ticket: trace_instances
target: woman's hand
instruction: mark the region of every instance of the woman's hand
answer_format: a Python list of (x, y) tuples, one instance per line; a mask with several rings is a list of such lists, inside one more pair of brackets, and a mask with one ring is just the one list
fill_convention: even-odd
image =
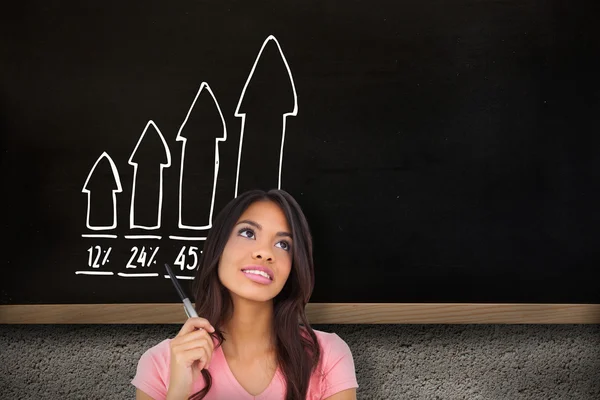
[(170, 378), (167, 399), (186, 399), (192, 394), (193, 382), (201, 375), (201, 370), (209, 366), (212, 356), (214, 348), (214, 344), (209, 332), (214, 332), (214, 328), (210, 325), (209, 321), (203, 318), (195, 317), (187, 320), (175, 338), (170, 343)]

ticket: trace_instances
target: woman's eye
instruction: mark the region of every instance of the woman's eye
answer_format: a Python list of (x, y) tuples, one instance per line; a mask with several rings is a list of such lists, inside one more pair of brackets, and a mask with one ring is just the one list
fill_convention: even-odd
[(244, 228), (240, 230), (239, 233), (240, 236), (252, 239), (255, 237), (254, 234), (253, 230), (248, 228)]
[(276, 246), (281, 248), (282, 249), (286, 251), (289, 251), (291, 247), (289, 243), (286, 241), (281, 241), (277, 243)]

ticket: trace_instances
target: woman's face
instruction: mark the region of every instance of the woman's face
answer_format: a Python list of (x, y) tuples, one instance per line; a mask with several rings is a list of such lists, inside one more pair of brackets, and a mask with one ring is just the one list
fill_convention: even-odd
[(218, 275), (221, 282), (232, 294), (247, 299), (257, 301), (267, 301), (273, 299), (283, 288), (291, 271), (292, 259), (292, 243), (291, 230), (284, 214), (278, 205), (271, 201), (265, 200), (252, 203), (240, 217), (232, 231), (221, 256), (218, 268)]

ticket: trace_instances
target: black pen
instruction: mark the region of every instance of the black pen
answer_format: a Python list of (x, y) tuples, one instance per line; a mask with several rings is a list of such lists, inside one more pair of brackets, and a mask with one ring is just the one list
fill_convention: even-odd
[(183, 303), (185, 312), (189, 318), (194, 317), (198, 317), (198, 316), (188, 297), (185, 294), (175, 275), (172, 272), (168, 264), (165, 262), (165, 266), (167, 273), (171, 279), (175, 288), (179, 295)]

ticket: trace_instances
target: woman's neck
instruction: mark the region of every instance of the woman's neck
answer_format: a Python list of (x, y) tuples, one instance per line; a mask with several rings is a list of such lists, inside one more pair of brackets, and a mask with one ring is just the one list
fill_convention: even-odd
[(251, 359), (257, 356), (274, 351), (274, 345), (275, 339), (273, 335), (273, 305), (272, 301), (266, 302), (255, 302), (237, 298), (239, 299), (233, 299), (233, 313), (230, 319), (225, 323), (223, 328), (225, 341), (223, 343), (223, 350), (228, 358), (245, 359)]

